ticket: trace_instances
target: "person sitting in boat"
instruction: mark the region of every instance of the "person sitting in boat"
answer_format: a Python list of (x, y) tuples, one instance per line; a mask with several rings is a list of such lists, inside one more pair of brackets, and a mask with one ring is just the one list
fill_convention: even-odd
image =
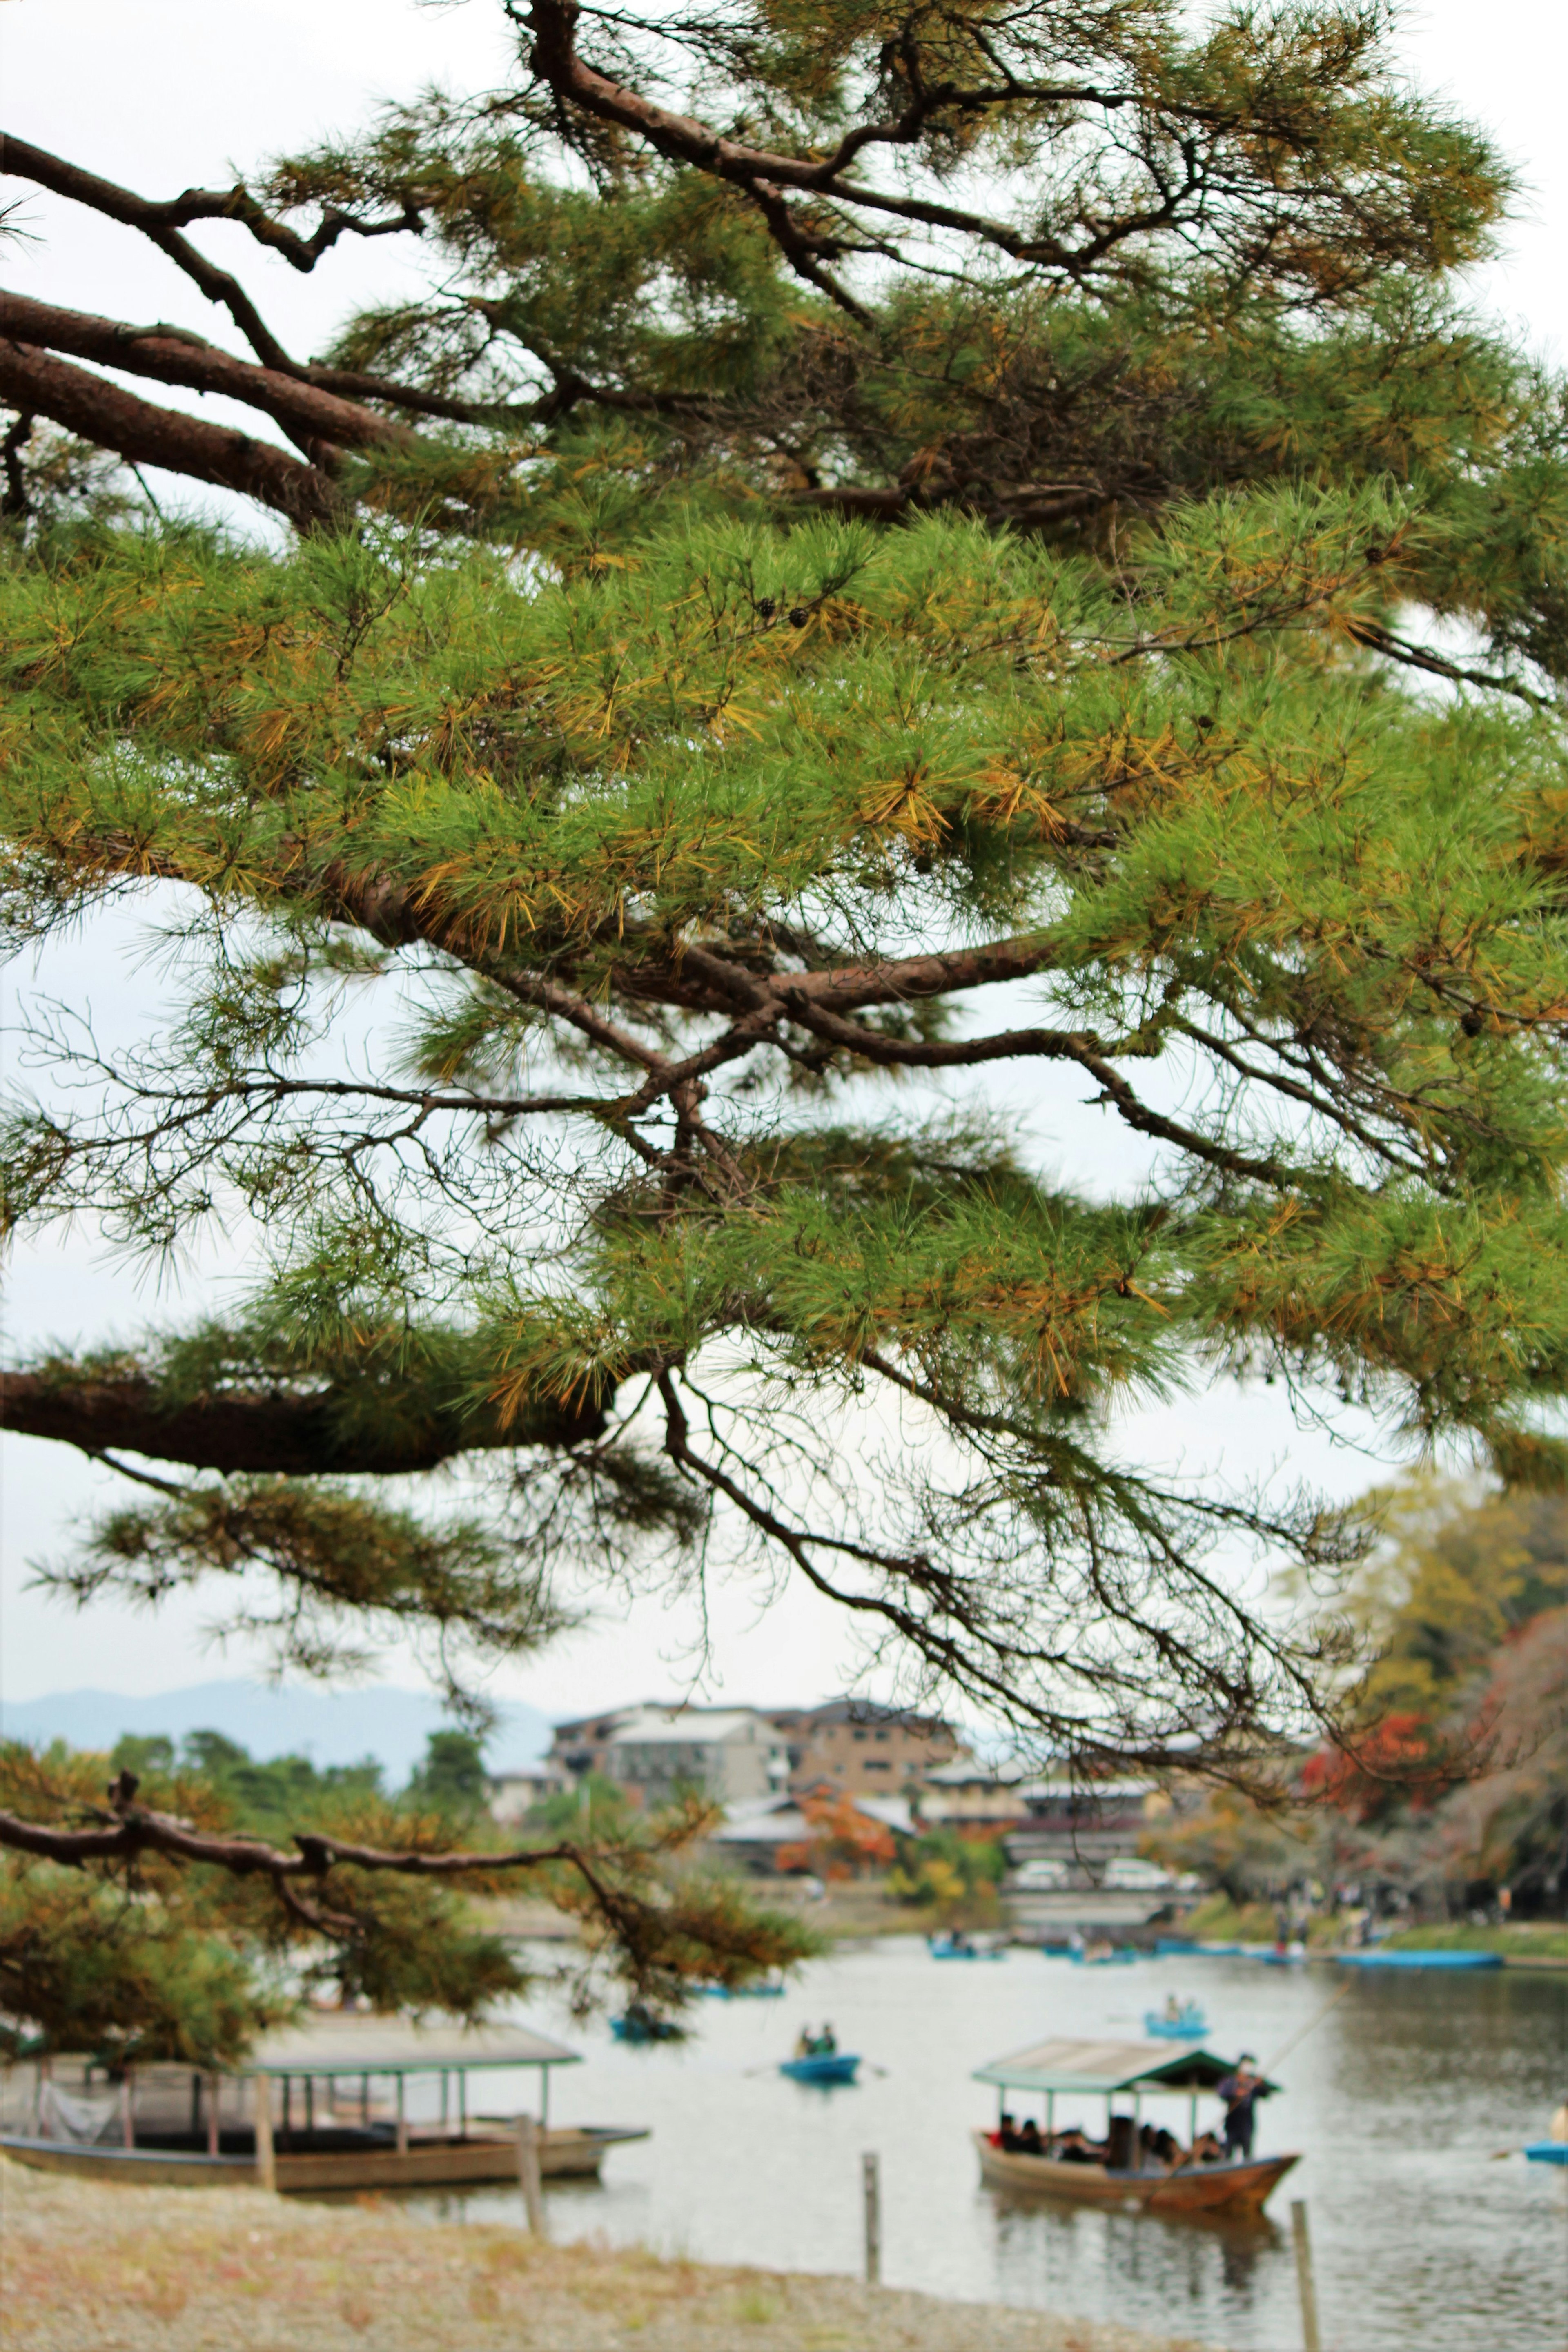
[(1145, 2123), (1142, 2126), (1139, 2134), (1141, 2169), (1154, 2162), (1167, 2168), (1178, 2159), (1181, 2152), (1179, 2144), (1169, 2129)]
[(1015, 2116), (1008, 2111), (1003, 2111), (999, 2117), (997, 2131), (994, 2137), (995, 2145), (1004, 2152), (1016, 2152), (1019, 2145), (1019, 2136)]
[(1103, 2163), (1106, 2152), (1103, 2145), (1090, 2140), (1080, 2128), (1072, 2126), (1056, 2137), (1049, 2152), (1059, 2160), (1070, 2163)]
[(836, 2054), (838, 2047), (836, 2033), (830, 2023), (825, 2022), (820, 2035), (816, 2038), (810, 2054), (816, 2056), (831, 2056)]
[(810, 2026), (803, 2023), (792, 2055), (797, 2062), (814, 2054), (816, 2047), (815, 2038)]
[(1238, 2059), (1236, 2069), (1216, 2085), (1217, 2095), (1225, 2102), (1225, 2147), (1227, 2159), (1235, 2153), (1243, 2161), (1250, 2161), (1254, 2131), (1256, 2102), (1265, 2088), (1252, 2054), (1243, 2053)]
[(1204, 2164), (1224, 2161), (1226, 2152), (1217, 2136), (1211, 2130), (1204, 2133), (1194, 2139), (1188, 2161), (1194, 2164)]
[(1165, 2021), (1172, 2024), (1178, 2024), (1182, 2022), (1185, 2013), (1183, 2004), (1173, 1992), (1168, 1997), (1164, 2006), (1163, 2016)]
[(1031, 2117), (1024, 2123), (1018, 2139), (1018, 2153), (1039, 2157), (1045, 2155), (1046, 2151), (1037, 2122)]

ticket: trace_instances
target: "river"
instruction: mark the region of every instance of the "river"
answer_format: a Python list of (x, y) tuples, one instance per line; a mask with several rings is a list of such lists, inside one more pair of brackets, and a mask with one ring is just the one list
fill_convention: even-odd
[[(1558, 2352), (1568, 2344), (1568, 2169), (1493, 2158), (1541, 2135), (1568, 2088), (1568, 1973), (1362, 1973), (1282, 2064), (1283, 2095), (1261, 2105), (1257, 2152), (1303, 2151), (1262, 2224), (1240, 2229), (1003, 2200), (981, 2188), (967, 2130), (994, 2119), (995, 2094), (969, 2079), (973, 2066), (1054, 2033), (1142, 2038), (1142, 2013), (1173, 1991), (1200, 1999), (1211, 2021), (1208, 2047), (1268, 2059), (1340, 1990), (1342, 1972), (1320, 1965), (1279, 1970), (1240, 1959), (1167, 1959), (1088, 1969), (1017, 1948), (997, 1963), (934, 1962), (916, 1938), (857, 1945), (807, 1967), (783, 2000), (703, 2001), (690, 2044), (631, 2050), (532, 2004), (529, 2019), (582, 2049), (587, 2063), (554, 2075), (551, 2121), (648, 2124), (653, 2138), (610, 2154), (602, 2189), (560, 2183), (547, 2191), (553, 2231), (764, 2268), (855, 2273), (861, 2263), (860, 2158), (868, 2149), (881, 2158), (884, 2283), (952, 2297), (1053, 2309), (1194, 2337), (1233, 2352), (1299, 2352), (1302, 2336), (1288, 2221), (1291, 2197), (1309, 2202), (1325, 2352)], [(767, 2071), (804, 2022), (826, 2020), (873, 2066), (851, 2090), (808, 2091)], [(518, 2220), (516, 2195), (479, 2190), (408, 2200), (434, 2215)], [(516, 2105), (515, 2082), (474, 2077), (473, 2107)], [(1171, 2102), (1170, 2124), (1184, 2133), (1186, 2105)]]

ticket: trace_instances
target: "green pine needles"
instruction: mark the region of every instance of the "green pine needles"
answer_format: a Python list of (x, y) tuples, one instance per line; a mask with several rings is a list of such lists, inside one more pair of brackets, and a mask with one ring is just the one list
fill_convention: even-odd
[[(1249, 1764), (1332, 1714), (1343, 1660), (1242, 1597), (1241, 1550), (1342, 1562), (1361, 1537), (1329, 1512), (1144, 1475), (1129, 1406), (1230, 1372), (1331, 1386), (1415, 1447), (1458, 1438), (1514, 1479), (1561, 1475), (1551, 1421), (1568, 1371), (1565, 573), (1568, 444), (1563, 389), (1457, 310), (1450, 273), (1485, 250), (1510, 184), (1475, 135), (1397, 86), (1378, 8), (1230, 9), (1194, 34), (1166, 0), (1074, 9), (756, 5), (666, 22), (520, 0), (515, 80), (486, 97), (436, 96), (244, 187), (153, 204), (10, 142), (9, 167), (155, 236), (249, 341), (252, 355), (1, 297), (8, 477), (0, 806), (10, 936), (32, 943), (127, 898), (176, 935), (184, 1010), (134, 1050), (102, 1050), (71, 1007), (34, 1027), (44, 1075), (6, 1132), (6, 1218), (19, 1231), (73, 1216), (153, 1256), (213, 1223), (251, 1251), (253, 1303), (232, 1325), (7, 1375), (7, 1423), (163, 1467), (60, 1574), (79, 1598), (265, 1569), (285, 1654), (326, 1668), (376, 1626), (427, 1631), (453, 1692), (559, 1624), (553, 1571), (683, 1578), (748, 1555), (806, 1577), (911, 1675), (1081, 1760)], [(306, 269), (354, 237), (419, 231), (434, 261), (429, 297), (353, 317), (326, 359), (297, 362), (184, 231), (223, 215)], [(299, 526), (287, 543), (127, 517), (115, 457), (237, 488)], [(1045, 1175), (1054, 1118), (1087, 1098), (1129, 1139), (1122, 1183)], [(248, 402), (256, 442), (133, 396), (77, 361)], [(462, 1514), (377, 1482), (457, 1460), (471, 1494)]]

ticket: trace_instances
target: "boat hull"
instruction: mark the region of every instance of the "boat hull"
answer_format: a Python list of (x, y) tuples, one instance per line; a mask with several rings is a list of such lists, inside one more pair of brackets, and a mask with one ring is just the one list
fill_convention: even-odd
[[(359, 2145), (276, 2149), (274, 2157), (275, 2185), (279, 2193), (314, 2193), (469, 2185), (519, 2179), (518, 2141), (512, 2133), (472, 2133), (461, 2138), (413, 2133), (406, 2149), (369, 2135)], [(160, 2186), (236, 2186), (255, 2180), (255, 2162), (252, 2154), (219, 2155), (161, 2147), (88, 2147), (45, 2139), (0, 2135), (0, 2151), (34, 2168)], [(542, 2131), (536, 2136), (542, 2178), (596, 2178), (608, 2147), (649, 2137), (647, 2130), (625, 2127), (566, 2127)]]
[(798, 2059), (783, 2062), (780, 2066), (780, 2073), (795, 2082), (818, 2086), (829, 2086), (854, 2084), (860, 2061), (858, 2055), (836, 2055)]
[(1551, 2140), (1527, 2144), (1523, 2151), (1528, 2160), (1568, 2166), (1568, 2141)]
[(1401, 1951), (1361, 1951), (1337, 1955), (1340, 1965), (1365, 1969), (1433, 1969), (1469, 1971), (1500, 1969), (1504, 1964), (1501, 1955), (1489, 1951), (1415, 1950)]
[(992, 2188), (1120, 2210), (1139, 2210), (1164, 2215), (1213, 2214), (1244, 2217), (1259, 2213), (1276, 2184), (1299, 2160), (1295, 2153), (1259, 2161), (1203, 2165), (1167, 2174), (1114, 2171), (1096, 2163), (1076, 2164), (999, 2149), (984, 2132), (973, 2133), (984, 2183)]
[(1149, 2038), (1176, 2041), (1203, 2041), (1208, 2032), (1206, 2021), (1199, 2020), (1171, 2021), (1155, 2013), (1146, 2013), (1144, 2020), (1144, 2032)]

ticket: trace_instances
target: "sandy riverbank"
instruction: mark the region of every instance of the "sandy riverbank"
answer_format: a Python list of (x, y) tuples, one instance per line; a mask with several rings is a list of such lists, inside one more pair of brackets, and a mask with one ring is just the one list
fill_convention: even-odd
[(1190, 2339), (1166, 2339), (1063, 2317), (862, 2288), (848, 2280), (732, 2270), (588, 2245), (551, 2245), (508, 2228), (415, 2222), (386, 2201), (325, 2207), (247, 2191), (137, 2189), (47, 2176), (0, 2160), (0, 2262), (7, 2352), (337, 2352), (371, 2346), (383, 2352), (1197, 2352)]

